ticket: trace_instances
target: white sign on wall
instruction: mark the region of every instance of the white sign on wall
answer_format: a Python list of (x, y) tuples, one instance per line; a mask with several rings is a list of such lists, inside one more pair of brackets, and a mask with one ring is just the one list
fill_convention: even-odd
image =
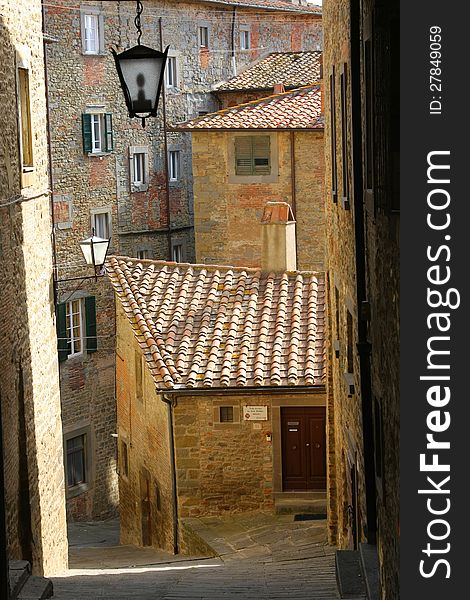
[(267, 420), (268, 418), (268, 406), (252, 406), (244, 405), (243, 408), (243, 416), (244, 420), (254, 421)]

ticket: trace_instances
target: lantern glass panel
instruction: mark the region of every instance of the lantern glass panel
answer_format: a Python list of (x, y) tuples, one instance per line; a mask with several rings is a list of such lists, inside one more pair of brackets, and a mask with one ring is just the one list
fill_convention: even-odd
[(162, 64), (162, 60), (157, 58), (145, 58), (135, 59), (121, 59), (120, 64), (123, 77), (128, 89), (133, 109), (138, 115), (150, 113), (154, 108), (157, 98), (157, 94)]

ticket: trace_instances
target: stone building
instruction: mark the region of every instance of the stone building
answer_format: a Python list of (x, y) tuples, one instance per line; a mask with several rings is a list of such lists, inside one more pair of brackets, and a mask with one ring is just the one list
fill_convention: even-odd
[(325, 0), (323, 5), (324, 39), (326, 190), (329, 329), (331, 333), (328, 409), (331, 420), (336, 451), (330, 494), (330, 539), (345, 549), (360, 549), (360, 557), (367, 571), (377, 549), (382, 600), (398, 599), (399, 473), (398, 455), (399, 441), (399, 213), (398, 190), (399, 135), (398, 114), (399, 90), (399, 2), (382, 2), (371, 0)]
[(271, 510), (285, 498), (304, 496), (307, 490), (316, 498), (325, 498), (326, 478), (326, 407), (324, 349), (324, 276), (320, 273), (295, 270), (295, 255), (291, 230), (296, 224), (287, 220), (289, 206), (283, 202), (275, 207), (285, 217), (272, 222), (267, 211), (263, 232), (265, 250), (271, 247), (272, 235), (293, 247), (284, 255), (266, 254), (268, 262), (263, 269), (207, 265), (193, 265), (110, 257), (106, 268), (117, 295), (117, 341), (118, 417), (122, 543), (155, 545), (175, 552), (185, 540), (178, 530), (184, 517), (256, 510)]
[(52, 180), (58, 312), (60, 370), (65, 446), (71, 467), (67, 471), (67, 507), (69, 519), (101, 518), (115, 514), (118, 505), (115, 448), (114, 310), (113, 295), (102, 279), (82, 279), (93, 274), (84, 269), (78, 242), (89, 236), (92, 226), (101, 237), (111, 237), (111, 251), (137, 257), (182, 261), (194, 261), (191, 137), (167, 131), (166, 123), (182, 121), (219, 108), (210, 91), (213, 85), (236, 74), (238, 69), (271, 51), (320, 50), (322, 41), (320, 8), (281, 0), (258, 1), (254, 0), (146, 0), (141, 18), (143, 30), (142, 43), (160, 50), (170, 44), (164, 90), (157, 118), (148, 120), (146, 128), (128, 118), (110, 47), (119, 52), (136, 44), (135, 3), (59, 0), (45, 5), (45, 29), (51, 40), (47, 50), (48, 88), (52, 158)]
[[(35, 573), (51, 575), (67, 567), (67, 545), (65, 511), (62, 437), (53, 294), (50, 200), (48, 170), (47, 113), (46, 108), (41, 3), (37, 0), (22, 0), (18, 2), (0, 2), (0, 99), (2, 108), (0, 123), (2, 134), (0, 142), (0, 275), (2, 283), (0, 298), (0, 402), (1, 408), (0, 431), (3, 443), (0, 484), (0, 528), (2, 533), (6, 522), (6, 545), (8, 559), (24, 559), (30, 562)], [(1, 534), (1, 598), (7, 597), (4, 574), (5, 540)]]
[(325, 270), (324, 173), (323, 116), (320, 84), (269, 96), (200, 117), (174, 127), (179, 131), (186, 131), (192, 133), (196, 258), (196, 262), (242, 266), (260, 266), (262, 257), (261, 224), (260, 219), (267, 201), (285, 201), (291, 206), (297, 225), (296, 251), (299, 269)]

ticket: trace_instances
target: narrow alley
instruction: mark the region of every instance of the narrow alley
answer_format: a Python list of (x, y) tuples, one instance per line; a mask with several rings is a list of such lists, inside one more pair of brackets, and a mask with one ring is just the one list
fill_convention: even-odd
[(190, 557), (174, 556), (150, 549), (118, 545), (119, 529), (116, 521), (97, 523), (80, 523), (71, 525), (69, 530), (70, 568), (66, 573), (53, 579), (55, 600), (97, 599), (138, 600), (217, 599), (260, 600), (289, 598), (293, 600), (334, 600), (338, 599), (334, 568), (334, 547), (326, 545), (325, 520), (296, 521), (294, 514), (274, 515), (257, 513), (220, 518), (211, 517), (187, 520), (186, 524), (217, 554), (212, 557)]

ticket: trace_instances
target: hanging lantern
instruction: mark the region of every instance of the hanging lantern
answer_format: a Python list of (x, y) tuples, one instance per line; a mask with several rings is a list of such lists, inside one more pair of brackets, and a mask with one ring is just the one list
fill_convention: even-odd
[(137, 15), (135, 19), (135, 23), (138, 33), (137, 46), (118, 54), (112, 48), (118, 74), (128, 110), (131, 118), (136, 117), (142, 119), (142, 126), (145, 127), (145, 119), (149, 117), (155, 117), (157, 113), (158, 103), (161, 91), (165, 66), (167, 57), (168, 46), (163, 53), (143, 45), (140, 42), (142, 34), (140, 20), (140, 15), (143, 9), (141, 1), (137, 0)]

